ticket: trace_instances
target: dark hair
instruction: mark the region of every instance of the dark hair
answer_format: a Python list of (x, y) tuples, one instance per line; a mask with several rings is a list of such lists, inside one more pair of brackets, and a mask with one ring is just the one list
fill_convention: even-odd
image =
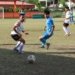
[(20, 12), (19, 15), (22, 16), (20, 15), (24, 16), (26, 14), (24, 12)]
[(44, 13), (48, 15), (49, 13), (50, 15), (50, 11), (48, 7), (44, 9)]
[(68, 10), (69, 10), (69, 7), (67, 6), (64, 7)]

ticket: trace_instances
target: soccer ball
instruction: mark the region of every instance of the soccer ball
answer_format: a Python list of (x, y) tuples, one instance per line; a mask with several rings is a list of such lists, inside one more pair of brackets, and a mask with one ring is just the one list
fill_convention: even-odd
[(36, 59), (37, 58), (33, 55), (29, 55), (27, 58), (27, 62), (31, 64), (35, 63)]

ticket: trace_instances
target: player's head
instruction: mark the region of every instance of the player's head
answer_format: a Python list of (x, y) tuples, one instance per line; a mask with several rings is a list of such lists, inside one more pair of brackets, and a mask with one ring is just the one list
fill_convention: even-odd
[(20, 21), (23, 22), (24, 22), (25, 18), (25, 13), (24, 12), (20, 12), (20, 16), (19, 14), (20, 17)]
[(45, 8), (44, 11), (45, 16), (47, 19), (50, 15), (50, 12), (49, 8)]
[(67, 6), (65, 6), (65, 11), (69, 11), (69, 7)]

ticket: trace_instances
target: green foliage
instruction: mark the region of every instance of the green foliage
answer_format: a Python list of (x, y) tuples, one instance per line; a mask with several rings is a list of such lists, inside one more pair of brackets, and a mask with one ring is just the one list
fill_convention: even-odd
[(36, 4), (38, 3), (38, 0), (28, 0), (27, 2), (29, 3)]
[(63, 12), (59, 10), (55, 9), (57, 10), (51, 11), (53, 17), (55, 18), (59, 18), (63, 16)]
[(13, 8), (11, 7), (7, 8), (6, 9), (5, 7), (4, 12), (13, 12)]
[(40, 5), (39, 0), (29, 0), (26, 2), (34, 4), (38, 7), (38, 10), (42, 9), (41, 8), (41, 3)]
[(65, 1), (67, 0), (59, 0), (60, 3), (64, 5), (65, 5)]

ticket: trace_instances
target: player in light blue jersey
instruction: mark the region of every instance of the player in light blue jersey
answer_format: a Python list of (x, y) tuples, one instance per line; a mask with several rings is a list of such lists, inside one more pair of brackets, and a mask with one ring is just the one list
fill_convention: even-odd
[(45, 48), (46, 46), (48, 50), (49, 47), (50, 45), (51, 44), (46, 42), (47, 40), (48, 39), (53, 35), (54, 28), (55, 28), (53, 20), (51, 16), (50, 17), (50, 12), (47, 7), (44, 11), (45, 16), (46, 20), (46, 22), (45, 31), (43, 35), (39, 38), (42, 43), (42, 47), (40, 48)]

